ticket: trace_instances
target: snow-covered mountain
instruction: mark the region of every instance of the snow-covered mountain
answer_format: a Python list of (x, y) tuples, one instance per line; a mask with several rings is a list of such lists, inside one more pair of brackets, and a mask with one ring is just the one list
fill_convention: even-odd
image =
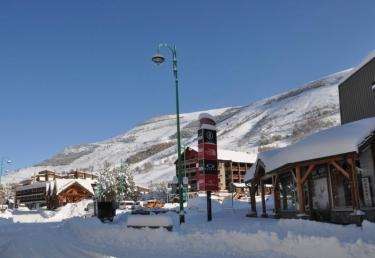
[[(311, 82), (303, 86), (278, 95), (255, 102), (246, 106), (225, 108), (191, 113), (181, 114), (181, 120), (182, 140), (184, 145), (196, 145), (196, 140), (198, 125), (198, 117), (201, 112), (207, 112), (216, 117), (218, 124), (218, 144), (219, 148), (237, 151), (245, 151), (255, 155), (259, 151), (288, 145), (307, 135), (339, 124), (339, 116), (338, 83), (350, 70), (346, 70)], [(151, 182), (170, 181), (174, 173), (174, 167), (173, 163), (176, 158), (176, 149), (175, 138), (176, 128), (174, 115), (165, 115), (152, 118), (137, 126), (133, 129), (119, 136), (95, 143), (74, 145), (66, 148), (60, 153), (32, 167), (17, 170), (3, 179), (8, 182), (16, 182), (44, 169), (48, 169), (61, 172), (73, 169), (87, 169), (98, 172), (105, 160), (117, 166), (121, 160), (127, 160), (135, 172), (135, 179), (138, 184), (145, 185)]]

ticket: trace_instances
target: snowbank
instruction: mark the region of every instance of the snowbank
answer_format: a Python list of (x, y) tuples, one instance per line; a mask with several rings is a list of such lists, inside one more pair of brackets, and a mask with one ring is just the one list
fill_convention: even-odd
[(2, 218), (7, 219), (12, 217), (12, 214), (10, 210), (8, 209), (7, 208), (4, 212), (0, 212), (0, 218)]
[[(189, 209), (196, 210), (200, 212), (203, 212), (207, 210), (207, 197), (205, 196), (197, 196), (199, 197), (189, 199), (187, 204), (187, 208)], [(211, 198), (211, 203), (213, 212), (222, 210), (222, 206), (219, 201), (213, 198)]]
[(84, 200), (77, 203), (69, 203), (62, 207), (54, 211), (46, 210), (45, 209), (31, 210), (25, 207), (20, 207), (14, 210), (7, 210), (6, 213), (0, 214), (0, 218), (8, 218), (13, 220), (13, 222), (24, 223), (37, 223), (52, 222), (56, 222), (75, 217), (86, 217), (87, 213), (85, 209), (89, 203), (92, 203), (92, 200)]
[(85, 210), (88, 204), (94, 202), (91, 200), (83, 200), (83, 201), (76, 203), (69, 203), (64, 206), (57, 209), (55, 214), (48, 219), (50, 221), (59, 221), (70, 218), (77, 217), (83, 217), (87, 215), (87, 213)]

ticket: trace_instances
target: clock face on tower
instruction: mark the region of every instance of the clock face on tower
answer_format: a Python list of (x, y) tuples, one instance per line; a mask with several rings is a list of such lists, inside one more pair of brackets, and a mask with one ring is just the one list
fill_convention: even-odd
[(209, 141), (212, 141), (214, 137), (213, 132), (211, 131), (206, 131), (206, 136)]
[(199, 144), (203, 143), (207, 143), (216, 144), (216, 131), (207, 129), (199, 129), (198, 134), (198, 142)]

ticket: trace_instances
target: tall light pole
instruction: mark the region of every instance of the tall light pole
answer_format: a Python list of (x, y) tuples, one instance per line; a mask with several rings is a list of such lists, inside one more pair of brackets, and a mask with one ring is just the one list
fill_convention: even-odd
[(1, 178), (3, 174), (4, 165), (7, 164), (13, 163), (12, 162), (9, 158), (5, 157), (1, 157), (0, 166), (0, 186), (1, 184)]
[(176, 47), (175, 45), (171, 46), (167, 44), (159, 44), (158, 46), (157, 53), (152, 57), (152, 61), (158, 65), (162, 64), (165, 60), (164, 56), (160, 54), (160, 49), (163, 47), (167, 48), (171, 51), (172, 55), (173, 67), (173, 73), (175, 81), (176, 104), (176, 113), (177, 135), (177, 153), (178, 159), (177, 170), (179, 194), (180, 198), (179, 197), (180, 205), (180, 210), (179, 214), (180, 224), (185, 222), (184, 210), (183, 203), (183, 182), (181, 170), (181, 148), (180, 129), (179, 106), (178, 80), (177, 65), (177, 60)]

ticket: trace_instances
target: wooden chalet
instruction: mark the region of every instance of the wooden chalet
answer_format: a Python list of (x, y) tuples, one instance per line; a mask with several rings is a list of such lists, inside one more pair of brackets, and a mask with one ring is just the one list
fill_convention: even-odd
[(85, 199), (89, 199), (93, 197), (94, 193), (92, 185), (96, 183), (91, 180), (75, 179), (59, 179), (52, 182), (48, 188), (47, 195), (47, 205), (48, 209), (55, 209), (59, 207), (63, 206), (68, 203), (73, 203), (78, 202)]
[(32, 177), (31, 179), (22, 181), (15, 189), (15, 200), (17, 205), (24, 204), (31, 208), (37, 208), (42, 206), (46, 206), (51, 209), (53, 209), (65, 205), (66, 203), (77, 202), (83, 199), (91, 198), (94, 194), (92, 186), (96, 181), (97, 176), (90, 173), (78, 171), (72, 171), (67, 174), (60, 174), (49, 170), (39, 171), (37, 175)]
[(346, 224), (351, 223), (359, 223), (363, 218), (375, 222), (375, 117), (373, 117), (331, 128), (309, 136), (295, 144), (282, 148), (260, 153), (254, 166), (247, 171), (245, 181), (250, 186), (251, 208), (249, 216), (257, 216), (255, 193), (260, 189), (262, 200), (262, 207), (261, 216), (268, 217), (267, 210), (265, 198), (265, 184), (272, 184), (273, 188), (274, 205), (272, 217), (293, 218), (303, 217), (315, 220)]

